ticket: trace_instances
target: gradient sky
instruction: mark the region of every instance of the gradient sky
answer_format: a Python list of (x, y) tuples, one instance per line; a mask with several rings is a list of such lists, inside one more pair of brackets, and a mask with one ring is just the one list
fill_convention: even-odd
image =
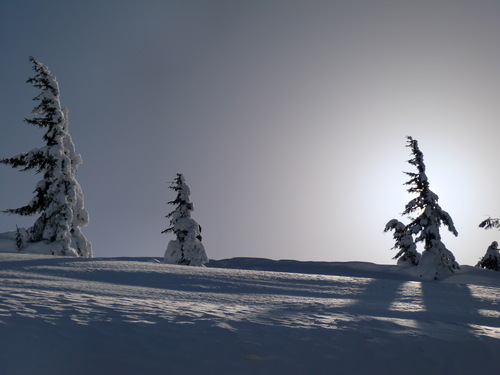
[[(171, 236), (160, 233), (169, 225), (165, 215), (173, 209), (165, 203), (175, 197), (168, 187), (177, 172), (185, 174), (195, 208), (193, 216), (203, 227), (203, 242), (211, 259), (245, 256), (283, 259), (393, 263), (392, 234), (383, 232), (386, 221), (399, 216), (410, 197), (406, 191), (404, 171), (415, 171), (406, 161), (410, 158), (405, 135), (416, 137), (424, 154), (431, 189), (439, 195), (441, 207), (452, 216), (460, 236), (442, 233), (445, 243), (461, 264), (474, 265), (492, 240), (500, 240), (500, 231), (479, 229), (477, 224), (488, 216), (500, 217), (500, 177), (498, 172), (500, 120), (500, 1), (385, 1), (205, 0), (81, 1), (1, 0), (0, 5), (0, 42), (2, 53), (0, 81), (2, 124), (0, 157), (9, 157), (42, 145), (41, 131), (21, 121), (30, 115), (37, 91), (25, 82), (32, 72), (28, 57), (32, 55), (48, 66), (60, 83), (62, 105), (70, 110), (70, 133), (84, 163), (77, 172), (92, 223), (82, 231), (92, 243), (95, 257), (128, 256), (162, 256)], [(39, 176), (0, 165), (0, 209), (24, 206), (30, 199)], [(0, 232), (31, 225), (36, 218), (1, 215)]]

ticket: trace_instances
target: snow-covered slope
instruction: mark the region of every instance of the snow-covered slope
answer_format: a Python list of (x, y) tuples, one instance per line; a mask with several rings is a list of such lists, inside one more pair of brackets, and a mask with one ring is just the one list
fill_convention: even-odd
[[(88, 259), (0, 253), (0, 374), (10, 375), (27, 374), (295, 374), (497, 374), (499, 367), (500, 339), (500, 273), (465, 266), (461, 272), (441, 281), (419, 281), (404, 268), (363, 263), (317, 263), (285, 261), (281, 262), (248, 258), (210, 262), (211, 267), (190, 267), (161, 264), (150, 258)], [(233, 267), (278, 269), (284, 265), (300, 273), (242, 270)], [(327, 275), (317, 274), (320, 266)]]

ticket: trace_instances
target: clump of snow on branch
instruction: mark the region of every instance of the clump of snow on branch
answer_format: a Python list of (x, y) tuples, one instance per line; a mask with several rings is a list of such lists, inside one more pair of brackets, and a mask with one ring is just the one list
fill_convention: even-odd
[(204, 247), (202, 243), (201, 230), (201, 226), (190, 216), (194, 208), (190, 200), (190, 190), (182, 174), (177, 174), (175, 182), (169, 187), (177, 193), (176, 199), (167, 203), (175, 206), (175, 209), (165, 217), (170, 218), (170, 227), (161, 233), (167, 233), (171, 232), (175, 234), (176, 239), (170, 241), (164, 255), (164, 262), (170, 264), (178, 264), (196, 266), (201, 266), (208, 262), (208, 258)]
[(479, 225), (480, 228), (489, 229), (496, 228), (500, 228), (500, 219), (498, 218), (493, 218), (489, 217), (481, 222)]

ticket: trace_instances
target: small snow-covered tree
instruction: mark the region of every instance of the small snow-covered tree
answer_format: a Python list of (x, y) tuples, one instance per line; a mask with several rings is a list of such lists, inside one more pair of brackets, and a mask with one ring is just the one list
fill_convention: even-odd
[(82, 163), (81, 156), (75, 152), (75, 148), (68, 130), (68, 110), (61, 108), (58, 83), (47, 67), (30, 56), (35, 74), (26, 81), (41, 91), (34, 99), (39, 104), (33, 109), (34, 118), (24, 120), (29, 124), (37, 126), (45, 130), (43, 137), (46, 145), (10, 158), (1, 159), (0, 163), (9, 165), (22, 171), (33, 170), (43, 176), (36, 186), (34, 198), (25, 206), (3, 211), (10, 214), (28, 215), (41, 214), (33, 226), (27, 229), (27, 242), (44, 242), (54, 244), (52, 253), (58, 255), (73, 255), (85, 257), (92, 257), (91, 243), (83, 236), (80, 228), (89, 222), (87, 211), (84, 207), (82, 190), (76, 179), (77, 167)]
[(395, 241), (395, 244), (393, 248), (399, 250), (397, 254), (394, 257), (394, 259), (398, 259), (397, 265), (407, 265), (418, 266), (421, 256), (421, 255), (417, 250), (413, 237), (409, 232), (407, 226), (398, 220), (396, 219), (391, 219), (386, 225), (384, 232), (392, 231), (394, 232), (393, 237)]
[(451, 217), (447, 212), (442, 209), (438, 203), (439, 197), (431, 191), (428, 179), (425, 172), (426, 168), (424, 163), (423, 154), (419, 149), (417, 140), (407, 136), (408, 146), (411, 150), (413, 157), (408, 162), (417, 168), (417, 172), (405, 172), (411, 179), (404, 184), (410, 187), (406, 190), (411, 194), (418, 195), (406, 205), (402, 215), (409, 215), (414, 214), (418, 215), (407, 227), (408, 232), (415, 236), (415, 242), (424, 242), (424, 250), (419, 265), (422, 269), (422, 275), (430, 276), (436, 279), (443, 273), (453, 272), (460, 268), (451, 251), (449, 251), (441, 240), (440, 227), (442, 225), (446, 226), (450, 232), (457, 236), (458, 234)]
[(482, 258), (476, 265), (476, 267), (489, 269), (497, 271), (500, 271), (500, 253), (498, 247), (498, 243), (494, 240), (488, 248), (486, 254)]
[(175, 206), (174, 210), (166, 216), (170, 221), (170, 226), (161, 233), (167, 233), (171, 232), (175, 234), (176, 239), (170, 241), (164, 255), (164, 263), (197, 266), (202, 266), (209, 261), (204, 247), (202, 243), (201, 230), (201, 226), (190, 216), (193, 209), (193, 205), (190, 201), (190, 190), (182, 174), (177, 174), (175, 182), (169, 187), (177, 193), (176, 199), (167, 203)]
[[(500, 257), (498, 248), (498, 244), (495, 240), (487, 250), (486, 254), (483, 257), (476, 265), (476, 267), (485, 268), (500, 271)], [(488, 217), (479, 224), (479, 227), (486, 229), (500, 228), (500, 219), (496, 218)]]

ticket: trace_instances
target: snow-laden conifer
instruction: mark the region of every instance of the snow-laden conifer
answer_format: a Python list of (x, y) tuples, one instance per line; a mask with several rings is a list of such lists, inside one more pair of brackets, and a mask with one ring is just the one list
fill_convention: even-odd
[(500, 252), (498, 248), (498, 243), (494, 240), (488, 248), (486, 254), (482, 258), (476, 265), (476, 267), (484, 268), (493, 270), (500, 271)]
[(85, 257), (92, 257), (91, 244), (82, 233), (80, 228), (89, 222), (88, 214), (83, 204), (83, 195), (79, 184), (76, 179), (76, 173), (78, 166), (82, 163), (81, 156), (75, 152), (75, 148), (68, 130), (68, 110), (61, 108), (58, 83), (47, 67), (31, 57), (35, 74), (26, 81), (41, 91), (34, 99), (38, 103), (33, 112), (35, 117), (24, 120), (29, 124), (37, 126), (45, 130), (43, 137), (46, 145), (10, 158), (1, 159), (0, 163), (6, 164), (23, 171), (30, 170), (42, 174), (42, 178), (36, 185), (33, 199), (26, 205), (20, 208), (4, 210), (9, 214), (30, 215), (40, 213), (39, 217), (31, 227), (27, 229), (27, 235), (19, 236), (19, 243), (25, 245), (21, 239), (25, 238), (26, 242), (43, 242), (53, 244), (51, 252), (57, 255), (73, 255)]
[(429, 182), (425, 172), (426, 168), (424, 163), (423, 154), (419, 149), (417, 140), (407, 136), (408, 143), (407, 145), (411, 150), (413, 158), (408, 161), (411, 165), (416, 166), (417, 172), (405, 172), (411, 179), (405, 183), (410, 187), (406, 190), (411, 194), (418, 195), (406, 205), (403, 215), (409, 215), (414, 214), (418, 215), (408, 226), (408, 231), (415, 236), (415, 242), (423, 242), (424, 246), (424, 251), (419, 265), (422, 269), (422, 274), (426, 276), (432, 276), (437, 279), (442, 273), (452, 272), (460, 268), (451, 251), (449, 251), (441, 240), (440, 227), (442, 225), (446, 226), (450, 232), (457, 236), (458, 234), (451, 217), (447, 212), (442, 209), (438, 203), (439, 197), (430, 190)]
[(407, 147), (411, 148), (412, 158), (407, 162), (416, 167), (417, 172), (405, 172), (411, 179), (404, 184), (410, 187), (406, 190), (415, 197), (406, 206), (402, 215), (408, 216), (411, 220), (408, 226), (393, 220), (389, 221), (386, 226), (386, 231), (391, 229), (398, 230), (400, 234), (398, 239), (395, 232), (396, 247), (400, 249), (400, 254), (405, 254), (407, 250), (412, 247), (408, 236), (415, 237), (414, 243), (423, 242), (424, 250), (418, 264), (420, 275), (425, 278), (438, 278), (442, 275), (460, 269), (452, 252), (448, 250), (441, 240), (440, 226), (444, 224), (456, 237), (458, 233), (451, 217), (438, 203), (439, 197), (434, 193), (430, 189), (423, 157), (423, 153), (419, 149), (417, 140), (407, 136)]
[(421, 256), (421, 255), (417, 250), (413, 237), (409, 232), (406, 225), (396, 219), (391, 219), (386, 225), (384, 232), (393, 231), (393, 237), (395, 241), (394, 249), (399, 250), (397, 254), (394, 257), (394, 259), (398, 259), (397, 265), (407, 265), (418, 266)]
[(197, 266), (201, 266), (209, 261), (204, 247), (202, 243), (201, 230), (201, 226), (190, 216), (193, 209), (193, 205), (190, 201), (190, 190), (182, 174), (177, 174), (175, 182), (169, 187), (177, 193), (176, 199), (167, 203), (175, 206), (174, 210), (166, 216), (170, 221), (170, 227), (161, 233), (167, 233), (171, 232), (175, 234), (176, 239), (170, 241), (164, 255), (164, 263)]

